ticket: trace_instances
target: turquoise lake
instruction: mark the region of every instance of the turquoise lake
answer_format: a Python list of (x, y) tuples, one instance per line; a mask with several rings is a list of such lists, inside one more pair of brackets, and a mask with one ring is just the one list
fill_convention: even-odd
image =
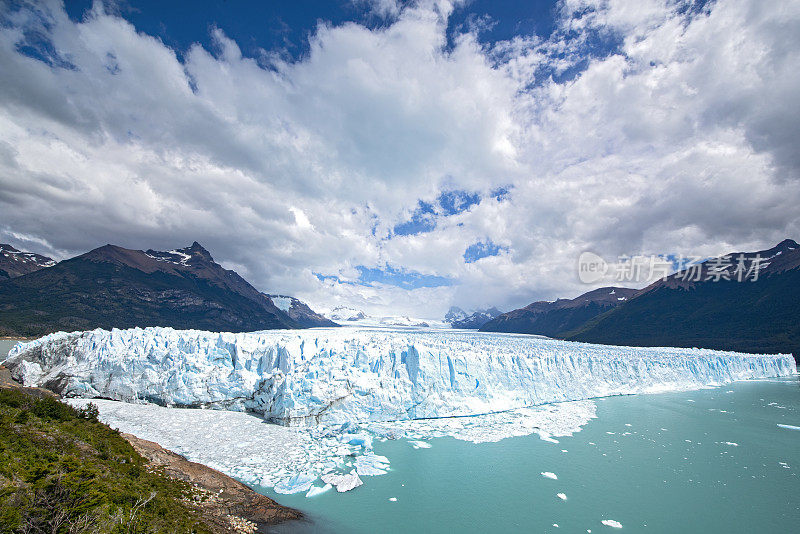
[[(687, 392), (602, 398), (597, 400), (597, 416), (572, 437), (559, 438), (560, 444), (545, 442), (535, 435), (479, 444), (444, 438), (430, 440), (431, 449), (415, 449), (405, 440), (376, 443), (375, 452), (391, 459), (391, 471), (385, 475), (364, 478), (364, 485), (344, 494), (330, 492), (311, 498), (297, 495), (278, 495), (267, 489), (261, 490), (279, 502), (302, 510), (309, 520), (272, 529), (275, 533), (512, 532), (619, 532), (601, 521), (619, 521), (624, 532), (771, 533), (797, 532), (800, 516), (800, 431), (782, 428), (778, 424), (800, 426), (800, 383), (796, 378), (741, 382), (713, 389)], [(557, 481), (541, 476), (542, 471), (556, 473)]]

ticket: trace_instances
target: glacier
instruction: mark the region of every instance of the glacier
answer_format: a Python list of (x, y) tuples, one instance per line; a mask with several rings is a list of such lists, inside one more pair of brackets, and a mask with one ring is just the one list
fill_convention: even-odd
[[(304, 492), (308, 498), (330, 490), (348, 491), (392, 469), (390, 459), (375, 453), (373, 443), (389, 439), (404, 440), (416, 450), (433, 446), (426, 440), (447, 436), (480, 444), (532, 433), (551, 443), (576, 432), (596, 416), (593, 398), (612, 395), (696, 389), (742, 380), (795, 375), (795, 360), (789, 355), (756, 355), (694, 349), (597, 346), (514, 334), (483, 333), (458, 330), (356, 327), (274, 331), (234, 334), (159, 328), (59, 333), (14, 346), (3, 364), (26, 386), (44, 386), (62, 393), (75, 407), (95, 402), (102, 420), (113, 427), (151, 441), (250, 484), (273, 488), (278, 493)], [(174, 407), (213, 408), (187, 410)]]
[(519, 335), (459, 331), (350, 328), (270, 331), (249, 333), (222, 333), (164, 328), (136, 329), (59, 333), (14, 346), (5, 362), (14, 377), (27, 386), (46, 386), (68, 397), (101, 398), (131, 402), (148, 402), (166, 406), (213, 408), (252, 412), (284, 425), (307, 425), (380, 422), (468, 416), (508, 411), (537, 405), (615, 395), (693, 389), (748, 379), (785, 376), (797, 373), (792, 355), (747, 354), (700, 349), (602, 346)]

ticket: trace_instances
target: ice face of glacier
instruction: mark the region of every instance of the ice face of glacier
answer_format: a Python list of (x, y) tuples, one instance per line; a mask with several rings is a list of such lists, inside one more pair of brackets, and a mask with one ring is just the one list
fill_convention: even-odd
[(358, 329), (324, 329), (231, 334), (150, 328), (57, 334), (15, 346), (5, 364), (24, 385), (48, 386), (68, 397), (99, 397), (129, 401), (147, 401), (169, 406), (198, 406), (252, 411), (284, 424), (300, 424), (391, 421), (484, 414), (548, 403), (620, 394), (690, 389), (745, 379), (791, 375), (797, 371), (790, 355), (757, 355), (695, 349), (611, 347), (513, 335), (471, 332)]

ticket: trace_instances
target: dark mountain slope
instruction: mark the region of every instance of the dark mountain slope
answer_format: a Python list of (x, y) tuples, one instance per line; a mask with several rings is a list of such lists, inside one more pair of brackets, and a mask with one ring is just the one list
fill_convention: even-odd
[[(736, 253), (729, 255), (731, 262), (721, 262), (717, 259), (706, 261), (692, 272), (683, 271), (650, 285), (625, 304), (599, 316), (565, 337), (571, 340), (620, 345), (649, 346), (680, 346), (769, 353), (793, 353), (797, 359), (800, 354), (800, 245), (787, 239), (772, 249), (751, 253)], [(739, 282), (735, 273), (741, 257), (742, 271), (751, 275)], [(723, 271), (732, 279), (715, 279), (714, 273)], [(760, 263), (754, 260), (758, 255)], [(727, 263), (729, 267), (721, 269)]]
[(195, 242), (191, 247), (166, 252), (132, 250), (112, 245), (107, 245), (42, 270), (0, 283), (0, 335), (35, 336), (58, 330), (83, 330), (97, 328), (121, 328), (154, 326), (221, 331), (248, 331), (278, 328), (295, 328), (301, 326), (279, 309), (264, 295), (233, 271), (222, 268), (201, 245)]
[(479, 330), (490, 332), (505, 332), (535, 334), (554, 337), (571, 330), (578, 328), (589, 320), (615, 307), (635, 295), (638, 290), (615, 287), (605, 287), (591, 291), (573, 299), (559, 299), (553, 302), (541, 301), (533, 303), (525, 307), (502, 314), (483, 325)]

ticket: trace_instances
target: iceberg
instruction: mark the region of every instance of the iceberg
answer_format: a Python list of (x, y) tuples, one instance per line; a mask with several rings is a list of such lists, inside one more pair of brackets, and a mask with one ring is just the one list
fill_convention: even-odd
[[(218, 333), (155, 327), (52, 334), (14, 347), (5, 362), (14, 377), (28, 386), (46, 386), (68, 397), (99, 398), (173, 406), (213, 408), (256, 413), (271, 421), (290, 426), (311, 426), (460, 417), (505, 412), (539, 405), (614, 395), (694, 389), (748, 379), (787, 376), (797, 372), (792, 355), (747, 354), (700, 349), (603, 346), (520, 335), (443, 330), (327, 329), (270, 331), (247, 333)], [(349, 443), (370, 447), (363, 436), (345, 436)]]
[(329, 484), (336, 487), (337, 492), (345, 492), (353, 489), (363, 484), (356, 471), (354, 470), (346, 474), (337, 474), (331, 473), (323, 475), (321, 478), (324, 483)]

